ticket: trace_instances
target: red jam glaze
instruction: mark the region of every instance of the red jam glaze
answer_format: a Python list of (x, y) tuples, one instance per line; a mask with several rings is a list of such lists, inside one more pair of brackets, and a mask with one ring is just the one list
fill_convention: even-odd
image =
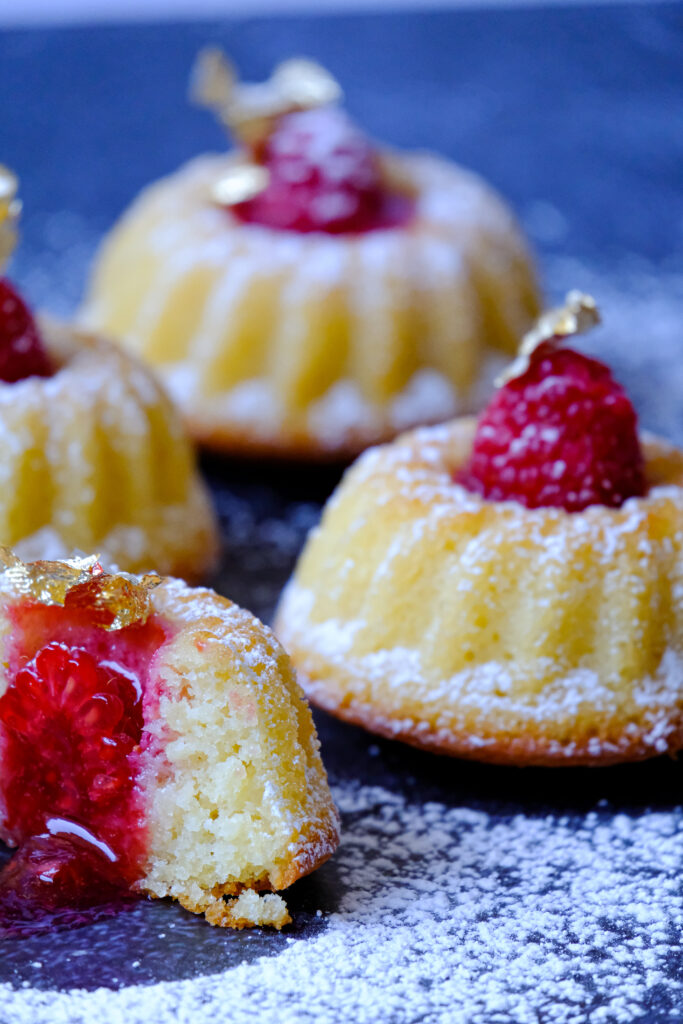
[(270, 178), (267, 188), (251, 200), (234, 206), (232, 211), (243, 221), (301, 233), (320, 232), (331, 234), (361, 233), (400, 226), (410, 221), (415, 203), (407, 196), (390, 190), (384, 180), (377, 155), (370, 143), (344, 111), (333, 106), (282, 115), (258, 156), (269, 172)]
[[(134, 905), (140, 897), (122, 886), (120, 876), (110, 858), (92, 840), (79, 836), (48, 832), (27, 839), (0, 873), (0, 937), (25, 937), (59, 929), (74, 927), (113, 915)], [(52, 828), (59, 827), (59, 819), (48, 819)]]
[(27, 305), (7, 279), (0, 277), (0, 380), (11, 383), (33, 376), (50, 377), (53, 371), (34, 319)]
[(21, 848), (0, 874), (0, 931), (23, 935), (76, 923), (112, 912), (115, 904), (130, 901), (129, 885), (138, 877), (146, 848), (144, 809), (136, 783), (141, 753), (146, 747), (143, 716), (151, 660), (170, 632), (153, 616), (145, 623), (110, 632), (93, 623), (91, 611), (25, 602), (11, 609), (14, 642), (10, 655), (10, 685), (0, 700), (0, 747), (2, 758), (0, 785), (1, 835), (6, 841)]

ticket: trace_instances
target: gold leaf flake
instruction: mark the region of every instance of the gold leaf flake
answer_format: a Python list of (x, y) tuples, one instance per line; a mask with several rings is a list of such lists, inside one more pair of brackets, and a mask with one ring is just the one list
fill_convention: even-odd
[(207, 47), (199, 53), (191, 74), (190, 85), (190, 98), (196, 104), (214, 110), (219, 114), (229, 103), (238, 79), (236, 68), (219, 48)]
[(546, 312), (541, 315), (534, 326), (523, 338), (517, 357), (496, 380), (496, 386), (500, 387), (525, 373), (531, 364), (534, 355), (540, 348), (560, 348), (566, 339), (586, 332), (601, 322), (601, 317), (594, 298), (577, 290), (567, 293), (564, 306)]
[(155, 574), (136, 576), (130, 574), (105, 572), (96, 556), (80, 557), (58, 561), (38, 561), (25, 563), (8, 548), (0, 545), (0, 575), (9, 582), (16, 593), (41, 604), (86, 609), (92, 614), (94, 623), (108, 630), (118, 630), (130, 625), (146, 622), (151, 610), (149, 595), (151, 590), (161, 583), (161, 577)]
[(17, 223), (21, 210), (21, 201), (17, 198), (18, 186), (18, 178), (7, 168), (0, 163), (0, 271), (4, 267), (16, 244), (17, 238)]
[(234, 67), (219, 48), (207, 48), (199, 53), (191, 78), (190, 95), (194, 101), (213, 110), (229, 131), (247, 146), (256, 146), (268, 136), (275, 118), (290, 112), (309, 109), (338, 101), (343, 96), (339, 84), (322, 66), (311, 60), (300, 58), (290, 59), (277, 66), (269, 79), (261, 83), (241, 83)]

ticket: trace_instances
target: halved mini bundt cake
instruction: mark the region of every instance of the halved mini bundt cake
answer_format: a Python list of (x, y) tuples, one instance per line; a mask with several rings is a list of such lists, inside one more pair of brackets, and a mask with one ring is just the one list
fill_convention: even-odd
[[(283, 889), (330, 857), (338, 841), (338, 817), (329, 792), (312, 718), (287, 655), (267, 628), (247, 612), (207, 589), (193, 590), (179, 580), (106, 573), (94, 559), (25, 564), (4, 550), (0, 589), (0, 631), (3, 645), (0, 678), (0, 839), (21, 849), (0, 875), (0, 928), (34, 927), (48, 913), (59, 918), (121, 892), (173, 898), (218, 924), (272, 923), (279, 927), (289, 919), (281, 899), (258, 900), (247, 893)], [(226, 904), (221, 897), (245, 894), (238, 902)]]

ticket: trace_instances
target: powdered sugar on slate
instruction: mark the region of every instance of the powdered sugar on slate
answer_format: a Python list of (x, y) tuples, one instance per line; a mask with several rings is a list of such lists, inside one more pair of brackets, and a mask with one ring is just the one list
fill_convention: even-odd
[(343, 892), (339, 908), (315, 937), (293, 942), (279, 955), (234, 968), (222, 975), (173, 984), (61, 994), (0, 988), (0, 1021), (27, 1022), (179, 1022), (276, 1020), (280, 1022), (374, 1022), (381, 1019), (456, 1024), (524, 1024), (532, 1022), (611, 1024), (639, 1019), (665, 984), (675, 1003), (680, 999), (681, 929), (683, 925), (683, 895), (679, 881), (682, 812), (648, 812), (633, 818), (600, 809), (583, 817), (533, 816), (492, 817), (480, 811), (434, 803), (412, 804), (385, 789), (347, 784), (336, 791), (346, 830), (335, 868)]

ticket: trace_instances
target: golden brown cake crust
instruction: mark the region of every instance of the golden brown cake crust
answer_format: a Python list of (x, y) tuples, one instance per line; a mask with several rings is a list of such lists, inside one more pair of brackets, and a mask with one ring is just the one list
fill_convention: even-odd
[(605, 765), (678, 752), (683, 742), (683, 453), (651, 436), (643, 439), (650, 490), (645, 498), (629, 500), (619, 511), (596, 506), (570, 515), (560, 510), (527, 510), (513, 503), (485, 503), (453, 483), (453, 474), (469, 453), (475, 423), (468, 419), (414, 433), (366, 454), (349, 472), (329, 504), (319, 529), (312, 536), (278, 609), (275, 628), (292, 657), (311, 702), (349, 722), (427, 750), (505, 765)]
[(227, 429), (218, 424), (207, 425), (189, 413), (185, 418), (189, 434), (202, 449), (221, 455), (243, 458), (273, 459), (298, 463), (311, 463), (320, 465), (347, 464), (353, 461), (368, 445), (386, 440), (384, 436), (371, 437), (367, 435), (336, 444), (333, 448), (322, 447), (315, 439), (305, 436), (274, 435), (266, 439), (252, 436), (249, 432), (236, 429)]
[(615, 764), (645, 760), (664, 753), (674, 756), (683, 748), (683, 709), (679, 708), (671, 716), (672, 731), (668, 735), (666, 748), (654, 750), (647, 738), (651, 730), (648, 722), (640, 729), (625, 733), (624, 727), (633, 723), (624, 719), (611, 733), (600, 738), (613, 747), (611, 752), (605, 745), (598, 754), (591, 754), (587, 745), (596, 737), (595, 731), (585, 737), (572, 740), (573, 751), (569, 753), (559, 751), (557, 741), (529, 729), (524, 736), (513, 736), (502, 732), (489, 734), (484, 747), (480, 739), (465, 732), (425, 729), (421, 723), (397, 720), (390, 705), (384, 712), (381, 708), (344, 703), (344, 698), (336, 699), (330, 696), (325, 685), (314, 684), (299, 671), (299, 679), (310, 701), (316, 706), (342, 720), (388, 739), (401, 741), (417, 748), (433, 753), (504, 766), (531, 767), (563, 767), (576, 766), (607, 767)]

